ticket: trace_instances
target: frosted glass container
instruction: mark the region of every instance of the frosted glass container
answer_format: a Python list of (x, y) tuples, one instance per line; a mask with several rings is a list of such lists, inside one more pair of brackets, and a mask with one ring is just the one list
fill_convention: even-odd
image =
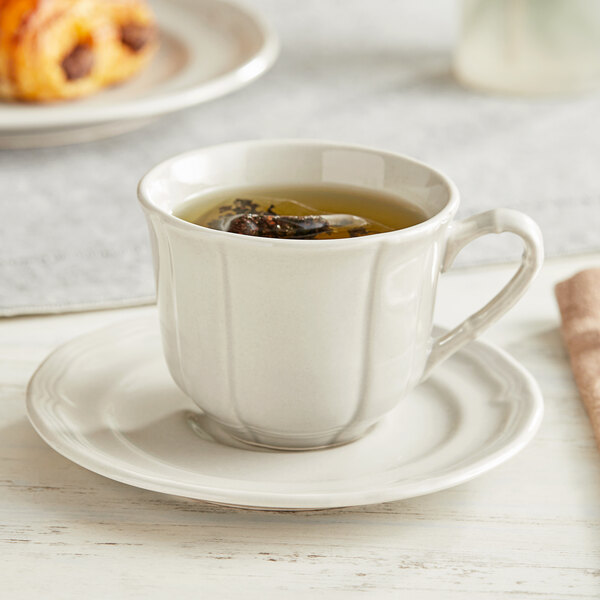
[(468, 86), (486, 91), (527, 95), (573, 93), (600, 87), (600, 0), (463, 0), (461, 33), (454, 57), (454, 72), (459, 81)]

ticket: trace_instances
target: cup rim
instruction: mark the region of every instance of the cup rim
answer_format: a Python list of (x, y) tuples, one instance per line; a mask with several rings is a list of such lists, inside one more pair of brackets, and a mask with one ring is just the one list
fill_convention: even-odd
[[(460, 198), (458, 189), (452, 180), (441, 171), (423, 162), (403, 154), (384, 150), (364, 145), (316, 139), (290, 138), (275, 138), (273, 139), (254, 139), (231, 142), (201, 147), (175, 155), (158, 163), (145, 173), (139, 182), (137, 189), (138, 199), (142, 206), (151, 212), (157, 213), (169, 223), (182, 230), (200, 232), (226, 240), (257, 244), (296, 246), (312, 248), (320, 247), (324, 245), (328, 247), (373, 243), (384, 238), (405, 237), (418, 234), (452, 219), (458, 208)], [(159, 207), (150, 199), (150, 195), (145, 188), (148, 182), (155, 176), (156, 172), (184, 158), (219, 149), (233, 148), (240, 146), (252, 147), (285, 146), (328, 147), (346, 150), (357, 150), (404, 161), (426, 169), (436, 175), (448, 190), (449, 198), (445, 206), (435, 214), (418, 224), (402, 229), (351, 238), (311, 240), (271, 238), (241, 235), (230, 232), (216, 230), (181, 219), (170, 212)]]

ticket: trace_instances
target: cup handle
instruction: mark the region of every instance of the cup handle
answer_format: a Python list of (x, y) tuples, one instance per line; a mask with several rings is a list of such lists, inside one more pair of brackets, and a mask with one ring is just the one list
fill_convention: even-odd
[(528, 216), (518, 211), (509, 209), (496, 209), (475, 215), (450, 225), (450, 232), (441, 269), (442, 273), (449, 269), (460, 251), (470, 242), (486, 234), (510, 232), (519, 236), (523, 240), (524, 250), (519, 268), (513, 277), (496, 296), (481, 309), (469, 317), (454, 329), (432, 340), (431, 349), (425, 367), (422, 379), (427, 378), (435, 366), (449, 357), (467, 343), (472, 340), (510, 309), (522, 296), (540, 269), (543, 261), (543, 241), (541, 232), (537, 224)]

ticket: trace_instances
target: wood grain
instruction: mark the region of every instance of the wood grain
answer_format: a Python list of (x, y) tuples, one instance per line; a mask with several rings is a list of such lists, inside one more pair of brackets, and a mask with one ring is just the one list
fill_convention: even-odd
[[(26, 420), (24, 402), (26, 383), (41, 359), (58, 343), (122, 318), (154, 311), (152, 307), (56, 316), (7, 319), (0, 322), (0, 544), (2, 598), (216, 598), (404, 598), (413, 600), (464, 599), (596, 599), (600, 597), (600, 458), (562, 346), (552, 291), (553, 282), (600, 261), (600, 255), (550, 262), (527, 297), (487, 335), (524, 363), (541, 383), (547, 410), (539, 435), (521, 454), (492, 472), (454, 489), (415, 499), (360, 508), (296, 513), (251, 512), (166, 496), (120, 484), (77, 467), (45, 445)], [(437, 322), (450, 326), (490, 296), (508, 276), (510, 267), (461, 271), (444, 277)]]

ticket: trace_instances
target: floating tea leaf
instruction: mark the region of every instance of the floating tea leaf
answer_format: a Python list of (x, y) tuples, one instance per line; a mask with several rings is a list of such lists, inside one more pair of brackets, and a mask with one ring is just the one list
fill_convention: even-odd
[(338, 214), (308, 215), (304, 216), (248, 213), (243, 213), (219, 218), (212, 226), (217, 229), (244, 235), (273, 238), (296, 239), (313, 239), (320, 234), (334, 235), (345, 232), (348, 236), (352, 236), (349, 230), (365, 229), (368, 224), (365, 219), (352, 215)]

